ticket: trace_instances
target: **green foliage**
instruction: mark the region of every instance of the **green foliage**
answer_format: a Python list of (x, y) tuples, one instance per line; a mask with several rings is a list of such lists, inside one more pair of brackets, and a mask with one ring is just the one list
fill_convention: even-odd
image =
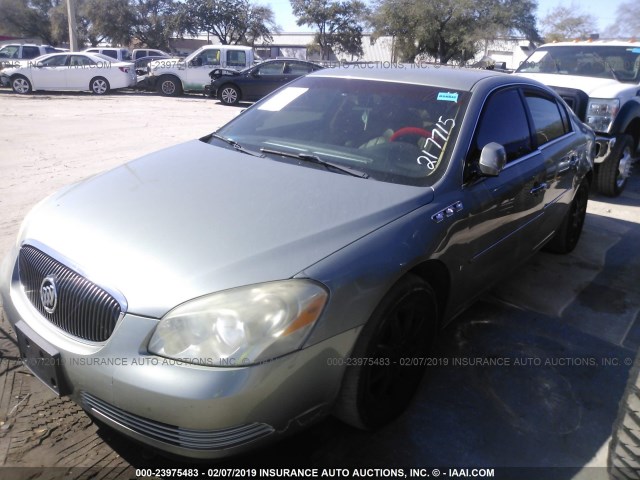
[(375, 13), (369, 18), (376, 36), (386, 35), (393, 36), (395, 48), (394, 56), (401, 61), (413, 61), (416, 56), (423, 55), (433, 58), (443, 64), (452, 61), (464, 62), (472, 58), (481, 47), (482, 41), (493, 38), (501, 34), (521, 33), (531, 40), (536, 41), (540, 39), (536, 29), (534, 12), (537, 5), (535, 0), (378, 0), (374, 8)]
[(362, 1), (358, 0), (333, 1), (325, 0), (290, 0), (294, 15), (298, 18), (297, 22), (299, 26), (306, 25), (317, 29), (316, 42), (322, 51), (322, 59), (329, 59), (332, 51), (344, 52), (356, 56), (362, 56), (362, 24), (368, 14), (368, 9)]
[(57, 44), (56, 39), (52, 31), (51, 24), (49, 18), (50, 11), (57, 7), (62, 2), (59, 0), (0, 0), (0, 29), (17, 36), (32, 37), (39, 37), (46, 43), (53, 45)]
[(278, 29), (274, 19), (274, 14), (270, 7), (261, 5), (251, 5), (248, 0), (186, 0), (185, 7), (188, 17), (192, 19), (189, 27), (190, 33), (207, 32), (218, 37), (223, 44), (252, 44), (259, 36), (268, 41), (272, 40), (272, 33)]

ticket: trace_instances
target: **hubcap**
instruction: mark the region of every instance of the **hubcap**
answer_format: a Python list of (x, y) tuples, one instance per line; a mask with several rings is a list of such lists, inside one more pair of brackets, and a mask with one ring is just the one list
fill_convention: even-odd
[(237, 100), (237, 95), (235, 89), (231, 88), (225, 88), (222, 92), (222, 100), (226, 103), (235, 103)]
[(172, 95), (175, 91), (176, 87), (172, 81), (164, 81), (162, 85), (162, 92), (168, 95)]
[(102, 94), (106, 92), (107, 87), (105, 81), (101, 80), (95, 80), (93, 86), (93, 91), (98, 94)]
[(617, 187), (621, 189), (629, 176), (631, 171), (632, 161), (631, 151), (630, 148), (625, 148), (620, 159), (618, 169), (618, 174), (616, 180)]
[(20, 93), (27, 93), (29, 89), (28, 82), (24, 79), (20, 78), (15, 80), (14, 81), (13, 85), (15, 90)]

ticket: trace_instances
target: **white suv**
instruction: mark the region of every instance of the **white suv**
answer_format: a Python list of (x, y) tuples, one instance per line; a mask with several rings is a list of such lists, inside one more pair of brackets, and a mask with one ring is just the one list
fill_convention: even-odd
[(94, 47), (83, 50), (84, 52), (93, 53), (99, 53), (115, 59), (119, 61), (130, 62), (132, 61), (131, 53), (128, 49), (124, 48), (112, 47)]
[(611, 196), (618, 196), (624, 188), (637, 152), (640, 136), (640, 42), (593, 41), (589, 42), (565, 42), (542, 45), (517, 69), (516, 73), (539, 81), (555, 89), (576, 114), (597, 133), (598, 155), (595, 160), (596, 168), (596, 187), (601, 193)]
[(0, 47), (0, 69), (7, 67), (15, 67), (20, 60), (27, 60), (35, 58), (45, 54), (58, 52), (63, 50), (47, 45), (23, 44), (7, 44)]

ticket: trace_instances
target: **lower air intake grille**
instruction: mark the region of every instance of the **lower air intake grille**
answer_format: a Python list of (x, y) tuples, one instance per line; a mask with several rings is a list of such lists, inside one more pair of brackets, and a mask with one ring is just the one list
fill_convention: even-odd
[[(97, 342), (106, 341), (112, 334), (121, 313), (121, 306), (110, 294), (74, 271), (34, 247), (28, 245), (21, 248), (19, 258), (20, 281), (28, 298), (34, 307), (48, 320), (62, 330), (81, 339)], [(48, 298), (43, 299), (43, 290), (48, 290)]]
[(199, 430), (182, 428), (148, 419), (125, 411), (107, 403), (86, 392), (82, 392), (81, 396), (84, 408), (146, 437), (171, 445), (194, 450), (216, 450), (229, 448), (247, 443), (269, 435), (275, 431), (271, 426), (259, 423), (254, 423), (231, 428), (216, 430)]

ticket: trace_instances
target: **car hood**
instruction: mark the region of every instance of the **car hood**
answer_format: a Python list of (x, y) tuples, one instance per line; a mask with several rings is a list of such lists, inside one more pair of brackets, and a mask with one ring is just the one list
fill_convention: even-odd
[(67, 188), (44, 201), (29, 214), (22, 231), (22, 241), (45, 249), (97, 283), (119, 291), (127, 300), (129, 312), (159, 318), (176, 305), (202, 295), (239, 286), (289, 278), (355, 240), (432, 200), (434, 191), (428, 187), (413, 187), (368, 180), (248, 155), (194, 140), (147, 156)]
[(224, 76), (237, 76), (241, 74), (241, 72), (240, 71), (228, 68), (216, 68), (209, 73), (210, 78), (214, 80), (220, 78)]
[(530, 74), (518, 73), (515, 75), (520, 75), (535, 80), (552, 87), (569, 88), (583, 90), (590, 98), (608, 98), (615, 97), (617, 92), (624, 90), (637, 85), (622, 83), (614, 79), (596, 78), (582, 76), (549, 74)]

